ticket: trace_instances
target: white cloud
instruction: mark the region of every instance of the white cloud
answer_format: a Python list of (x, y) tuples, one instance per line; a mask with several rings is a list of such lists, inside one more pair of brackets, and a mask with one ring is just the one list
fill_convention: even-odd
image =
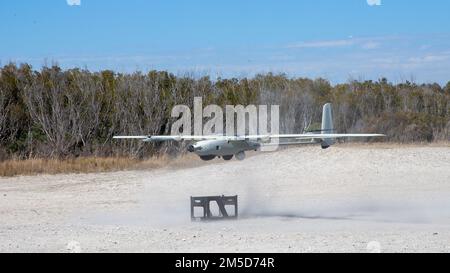
[(350, 46), (354, 44), (353, 40), (348, 39), (350, 40), (338, 40), (318, 41), (306, 42), (302, 42), (291, 44), (286, 47), (290, 48), (324, 48), (343, 47)]
[(371, 41), (367, 41), (369, 42), (362, 44), (362, 48), (365, 49), (370, 50), (379, 48), (380, 44), (376, 42)]
[(436, 54), (432, 55), (428, 55), (419, 57), (415, 57), (409, 58), (409, 62), (413, 63), (414, 64), (434, 63), (439, 62), (446, 61), (450, 59), (450, 55), (446, 54)]
[(380, 6), (381, 4), (381, 0), (367, 0), (367, 4), (371, 6)]
[(68, 5), (71, 6), (80, 6), (81, 4), (81, 0), (66, 0)]
[(322, 48), (340, 48), (357, 47), (368, 50), (371, 50), (379, 48), (384, 40), (389, 38), (382, 37), (364, 38), (355, 38), (352, 36), (347, 39), (334, 40), (312, 41), (304, 41), (290, 44), (286, 46), (286, 48), (295, 49), (301, 49)]

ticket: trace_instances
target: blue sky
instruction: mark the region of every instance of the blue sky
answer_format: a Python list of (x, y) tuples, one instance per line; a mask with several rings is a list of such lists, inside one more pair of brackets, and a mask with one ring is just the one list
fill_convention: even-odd
[(78, 6), (78, 0), (5, 0), (1, 2), (0, 15), (2, 22), (0, 29), (0, 61), (2, 65), (11, 61), (31, 63), (35, 68), (56, 62), (65, 68), (80, 67), (92, 70), (111, 69), (122, 72), (143, 71), (154, 69), (168, 70), (177, 74), (192, 73), (199, 75), (209, 74), (213, 77), (241, 77), (263, 72), (286, 73), (291, 76), (324, 77), (335, 83), (355, 79), (377, 79), (383, 76), (393, 81), (437, 82), (443, 84), (450, 81), (450, 1), (442, 0), (421, 1), (417, 0), (283, 0), (226, 0), (221, 1), (203, 0), (81, 0)]

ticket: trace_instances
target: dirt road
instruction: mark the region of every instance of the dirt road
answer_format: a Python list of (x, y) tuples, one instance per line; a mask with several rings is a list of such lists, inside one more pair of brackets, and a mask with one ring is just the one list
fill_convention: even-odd
[[(170, 167), (152, 171), (132, 171), (92, 174), (47, 175), (27, 177), (0, 178), (0, 252), (66, 252), (71, 251), (94, 252), (291, 252), (366, 252), (368, 244), (374, 241), (378, 243), (382, 252), (450, 252), (450, 146), (444, 144), (435, 146), (356, 145), (336, 146), (325, 151), (317, 147), (297, 148), (271, 153), (262, 153), (248, 158), (244, 161), (222, 162), (188, 168), (177, 169)], [(240, 220), (228, 221), (204, 223), (190, 222), (189, 196), (239, 194), (240, 204)]]

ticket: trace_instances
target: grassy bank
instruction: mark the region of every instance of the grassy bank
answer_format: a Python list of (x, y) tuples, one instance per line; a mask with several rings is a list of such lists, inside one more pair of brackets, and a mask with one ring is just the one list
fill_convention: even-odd
[(9, 177), (19, 175), (55, 174), (62, 173), (84, 173), (101, 172), (118, 171), (130, 169), (149, 168), (149, 169), (158, 168), (167, 164), (169, 159), (165, 157), (157, 158), (153, 158), (146, 160), (139, 160), (130, 158), (122, 157), (101, 158), (97, 157), (84, 157), (80, 158), (68, 159), (63, 160), (55, 159), (38, 159), (16, 160), (9, 160), (0, 162), (0, 176), (4, 176)]

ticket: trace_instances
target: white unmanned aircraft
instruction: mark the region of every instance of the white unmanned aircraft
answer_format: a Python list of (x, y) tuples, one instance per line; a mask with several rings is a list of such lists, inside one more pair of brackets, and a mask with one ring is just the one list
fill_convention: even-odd
[(313, 144), (320, 144), (323, 149), (326, 149), (335, 143), (335, 139), (339, 138), (376, 137), (383, 137), (386, 135), (380, 134), (335, 134), (332, 118), (331, 105), (330, 103), (323, 105), (322, 124), (320, 133), (289, 134), (273, 135), (256, 135), (234, 136), (213, 135), (197, 136), (115, 136), (114, 139), (138, 139), (147, 142), (180, 141), (191, 141), (196, 142), (187, 147), (188, 151), (197, 154), (202, 160), (207, 161), (212, 160), (217, 157), (221, 157), (225, 160), (231, 160), (234, 156), (239, 160), (245, 160), (245, 151), (256, 151), (265, 145), (271, 145), (266, 143), (273, 139), (290, 139), (297, 142), (281, 142), (275, 145), (290, 145)]

